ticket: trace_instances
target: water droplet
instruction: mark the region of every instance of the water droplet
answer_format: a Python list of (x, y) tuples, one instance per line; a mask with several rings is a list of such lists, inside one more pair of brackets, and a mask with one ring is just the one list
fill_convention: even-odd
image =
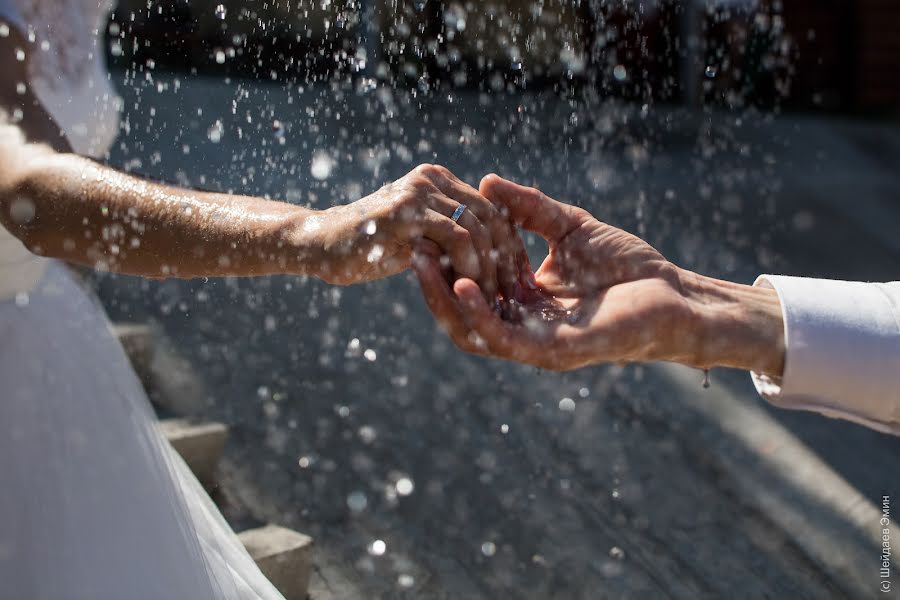
[(371, 444), (376, 438), (377, 434), (376, 430), (372, 427), (368, 425), (363, 425), (365, 426), (360, 427), (358, 431), (359, 436), (362, 441), (367, 444)]
[(364, 353), (363, 354), (366, 360), (370, 362), (372, 362), (376, 361), (377, 357), (376, 351), (370, 348), (371, 349), (366, 349)]
[(590, 394), (590, 390), (586, 387), (582, 387), (579, 391), (579, 396), (582, 398), (586, 398)]
[(17, 48), (15, 51), (15, 56), (17, 61), (22, 62), (25, 60), (25, 54), (24, 50)]
[(219, 143), (221, 140), (224, 133), (224, 127), (221, 121), (217, 120), (208, 130), (207, 135), (209, 140), (213, 143)]
[(220, 49), (218, 49), (215, 53), (215, 62), (220, 65), (225, 63), (225, 60), (226, 56), (224, 51)]
[(398, 479), (395, 485), (397, 493), (401, 496), (408, 496), (413, 493), (414, 489), (414, 485), (411, 479), (403, 477)]
[(710, 79), (715, 78), (717, 74), (717, 70), (716, 66), (712, 65), (708, 65), (705, 69), (705, 76)]
[(496, 546), (493, 542), (487, 541), (481, 545), (481, 551), (484, 556), (491, 557), (495, 555), (496, 551)]
[(622, 82), (627, 79), (627, 71), (624, 65), (619, 64), (614, 67), (613, 72), (614, 77), (617, 81)]
[(360, 491), (354, 491), (347, 496), (346, 503), (349, 509), (354, 513), (359, 513), (363, 511), (367, 508), (368, 503), (366, 495)]
[(710, 387), (710, 373), (709, 369), (704, 369), (703, 372), (702, 388), (707, 389)]
[(22, 225), (30, 223), (34, 219), (36, 212), (36, 208), (34, 202), (28, 198), (24, 197), (17, 197), (11, 203), (9, 209), (10, 216), (14, 223)]
[(621, 560), (625, 558), (625, 553), (622, 549), (617, 546), (613, 546), (609, 551), (609, 556), (614, 559)]
[(222, 4), (218, 4), (215, 9), (215, 16), (220, 20), (224, 20), (227, 15), (227, 8)]
[(506, 435), (509, 431), (509, 426), (505, 423), (501, 425), (500, 429), (502, 434)]
[(376, 89), (377, 85), (377, 81), (372, 78), (363, 77), (365, 78), (361, 78), (358, 84), (358, 92), (362, 94), (368, 93)]
[(386, 550), (386, 544), (383, 540), (377, 539), (369, 545), (368, 550), (369, 554), (376, 556), (381, 556), (385, 554)]
[(377, 223), (373, 220), (368, 220), (365, 225), (365, 233), (368, 235), (374, 235), (377, 230)]
[(6, 23), (2, 23), (1, 25), (0, 23), (0, 37), (5, 38), (9, 36), (9, 32), (10, 32), (8, 25)]
[(312, 459), (308, 456), (301, 456), (298, 460), (298, 464), (300, 468), (305, 469), (309, 468), (312, 463)]
[(24, 307), (28, 305), (30, 300), (28, 292), (18, 292), (15, 296), (15, 302), (16, 306), (20, 307)]
[(272, 131), (274, 136), (278, 139), (282, 141), (285, 139), (286, 133), (286, 127), (281, 121), (276, 119), (272, 124)]
[(576, 403), (573, 399), (568, 397), (563, 397), (559, 402), (558, 406), (560, 411), (567, 412), (574, 412), (576, 407)]
[(410, 588), (414, 585), (415, 581), (411, 575), (407, 574), (400, 574), (398, 577), (398, 583), (401, 587), (406, 588)]
[(370, 263), (376, 263), (383, 257), (384, 253), (384, 247), (379, 244), (374, 244), (367, 256), (367, 261)]
[(327, 179), (331, 176), (334, 165), (334, 161), (329, 154), (323, 151), (318, 151), (313, 155), (311, 163), (311, 173), (314, 178), (319, 180), (323, 180)]

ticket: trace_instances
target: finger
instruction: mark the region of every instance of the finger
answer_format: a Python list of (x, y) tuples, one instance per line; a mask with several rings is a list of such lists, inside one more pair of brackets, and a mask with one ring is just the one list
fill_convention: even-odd
[(481, 269), (479, 257), (470, 232), (466, 229), (448, 217), (428, 208), (424, 213), (420, 222), (410, 224), (423, 237), (437, 243), (450, 259), (453, 267), (457, 275), (477, 279), (481, 276)]
[(454, 285), (454, 291), (464, 312), (463, 316), (468, 327), (482, 339), (491, 355), (540, 366), (546, 362), (543, 354), (548, 350), (527, 336), (525, 330), (505, 322), (489, 308), (480, 295), (473, 281), (460, 278)]
[[(442, 274), (438, 260), (428, 248), (422, 248), (421, 244), (414, 246), (413, 265), (413, 270), (417, 277), (426, 303), (437, 321), (449, 335), (456, 345), (465, 351), (483, 355), (483, 349), (477, 343), (463, 316), (458, 302)], [(421, 242), (430, 243), (426, 239)]]
[[(492, 256), (499, 291), (507, 298), (513, 297), (515, 286), (519, 278), (519, 270), (517, 266), (517, 256), (525, 251), (524, 243), (514, 228), (509, 226), (509, 220), (498, 210), (496, 206), (472, 187), (460, 180), (451, 171), (439, 166), (432, 166), (424, 172), (439, 190), (452, 201), (466, 205), (467, 210), (460, 219), (461, 223), (469, 211), (490, 231), (492, 247), (495, 251)], [(480, 281), (482, 289), (486, 289), (484, 283)]]
[[(494, 251), (496, 244), (490, 230), (467, 204), (466, 209), (458, 219), (456, 223), (468, 230), (478, 255), (481, 273), (478, 283), (488, 301), (493, 302), (496, 297), (498, 289), (497, 274), (497, 262)], [(449, 217), (453, 214), (460, 205), (460, 203), (442, 193), (437, 192), (428, 195), (427, 205), (434, 210)], [(486, 203), (485, 199), (481, 200)]]
[(490, 231), (473, 212), (466, 210), (456, 222), (468, 230), (472, 236), (472, 240), (478, 254), (481, 268), (481, 277), (478, 282), (485, 298), (491, 303), (495, 301), (498, 293), (497, 262), (495, 248), (495, 242)]
[(513, 221), (528, 230), (538, 233), (549, 241), (558, 241), (569, 232), (574, 225), (573, 212), (574, 207), (554, 200), (535, 188), (525, 187), (504, 179), (494, 174), (489, 174), (482, 179), (479, 190), (487, 199), (504, 207)]

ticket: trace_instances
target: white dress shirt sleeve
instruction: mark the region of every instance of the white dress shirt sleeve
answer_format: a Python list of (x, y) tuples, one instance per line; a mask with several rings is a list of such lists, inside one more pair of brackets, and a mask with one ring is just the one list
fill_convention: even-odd
[(846, 419), (883, 432), (900, 435), (900, 283), (868, 283), (766, 275), (761, 275), (754, 285), (773, 288), (779, 296), (784, 319), (786, 352), (783, 375), (779, 380), (755, 373), (751, 375), (759, 393), (778, 407), (816, 411), (828, 416)]

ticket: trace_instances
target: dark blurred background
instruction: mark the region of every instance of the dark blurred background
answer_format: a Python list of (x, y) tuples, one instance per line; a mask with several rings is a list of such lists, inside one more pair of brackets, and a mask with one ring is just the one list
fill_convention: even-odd
[(443, 2), (432, 0), (328, 0), (324, 2), (181, 0), (148, 3), (141, 0), (122, 0), (110, 30), (112, 64), (124, 68), (153, 61), (160, 68), (277, 79), (327, 79), (367, 74), (390, 82), (426, 80), (430, 85), (458, 89), (501, 89), (509, 85), (520, 87), (581, 87), (638, 102), (660, 101), (690, 105), (709, 104), (740, 109), (747, 105), (862, 114), (894, 113), (900, 105), (900, 38), (897, 30), (900, 6), (891, 0), (631, 0)]

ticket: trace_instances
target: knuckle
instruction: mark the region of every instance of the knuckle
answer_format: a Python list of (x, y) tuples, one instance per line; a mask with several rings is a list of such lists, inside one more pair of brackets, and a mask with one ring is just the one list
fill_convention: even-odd
[(452, 174), (450, 170), (444, 166), (435, 164), (430, 166), (432, 167), (432, 173), (444, 177), (450, 177)]
[(571, 206), (570, 208), (572, 216), (580, 220), (589, 219), (593, 218), (590, 212), (583, 208), (574, 206)]
[(434, 176), (438, 173), (438, 166), (428, 163), (424, 163), (417, 166), (413, 171), (416, 174), (422, 177), (428, 178)]
[(412, 209), (418, 206), (421, 202), (421, 194), (415, 190), (407, 189), (397, 196), (396, 201), (396, 207), (400, 209)]
[(472, 237), (470, 232), (466, 229), (462, 227), (457, 226), (453, 228), (452, 235), (454, 242), (460, 245), (467, 245), (472, 243)]
[(431, 186), (431, 180), (421, 174), (417, 173), (408, 177), (407, 181), (409, 189), (417, 193), (424, 189), (429, 189)]

